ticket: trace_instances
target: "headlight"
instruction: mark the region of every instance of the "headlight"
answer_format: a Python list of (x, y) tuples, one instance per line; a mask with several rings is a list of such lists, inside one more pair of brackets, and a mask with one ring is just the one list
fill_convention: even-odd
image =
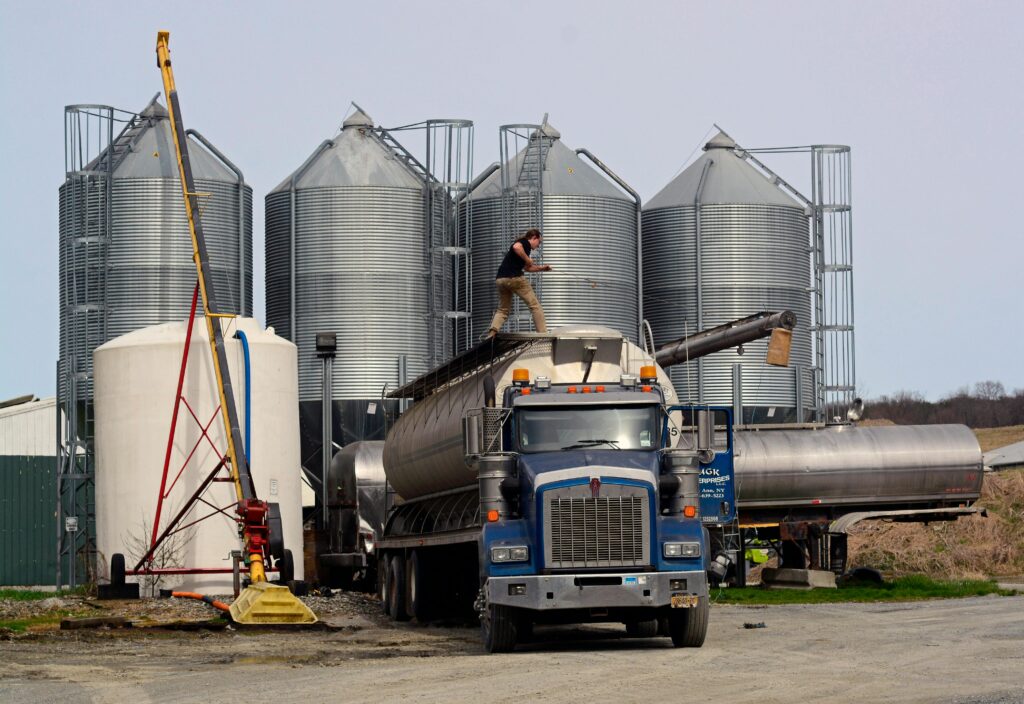
[(700, 543), (695, 542), (691, 543), (668, 542), (663, 544), (663, 556), (667, 558), (694, 558), (701, 556), (701, 548)]
[(514, 546), (510, 547), (497, 547), (491, 548), (491, 563), (517, 562), (529, 561), (529, 551), (527, 546)]

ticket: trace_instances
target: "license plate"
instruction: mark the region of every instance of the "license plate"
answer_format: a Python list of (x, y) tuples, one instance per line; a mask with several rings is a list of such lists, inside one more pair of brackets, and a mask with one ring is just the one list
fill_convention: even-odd
[(694, 595), (671, 595), (671, 608), (692, 608), (696, 606), (698, 602), (698, 597)]

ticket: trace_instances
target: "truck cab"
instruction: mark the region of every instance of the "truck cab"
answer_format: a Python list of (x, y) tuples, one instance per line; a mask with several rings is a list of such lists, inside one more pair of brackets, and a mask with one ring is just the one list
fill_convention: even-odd
[(668, 446), (679, 436), (657, 376), (654, 366), (642, 367), (641, 374), (597, 383), (554, 383), (542, 375), (531, 379), (527, 370), (513, 370), (513, 385), (505, 387), (501, 405), (468, 413), (464, 426), (467, 461), (478, 469), (481, 508), (480, 565), (482, 588), (478, 602), (487, 648), (493, 651), (507, 650), (536, 623), (623, 622), (631, 635), (669, 635), (676, 646), (698, 647), (704, 642), (708, 617), (707, 561), (709, 545), (701, 514), (701, 471), (716, 459), (705, 449)]

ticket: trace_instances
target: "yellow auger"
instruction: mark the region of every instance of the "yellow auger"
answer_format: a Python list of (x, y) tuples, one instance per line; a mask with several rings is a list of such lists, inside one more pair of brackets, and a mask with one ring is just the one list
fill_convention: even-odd
[(219, 311), (212, 280), (206, 278), (209, 262), (200, 216), (199, 198), (210, 194), (198, 193), (195, 189), (178, 98), (170, 59), (169, 32), (159, 31), (157, 37), (157, 64), (161, 70), (182, 188), (205, 317), (210, 342), (222, 418), (228, 445), (227, 462), (237, 495), (237, 513), (251, 585), (244, 590), (229, 608), (233, 621), (245, 624), (315, 623), (317, 619), (313, 612), (286, 587), (270, 584), (265, 576), (269, 548), (268, 503), (258, 499), (243, 445), (222, 332), (219, 318), (234, 317)]

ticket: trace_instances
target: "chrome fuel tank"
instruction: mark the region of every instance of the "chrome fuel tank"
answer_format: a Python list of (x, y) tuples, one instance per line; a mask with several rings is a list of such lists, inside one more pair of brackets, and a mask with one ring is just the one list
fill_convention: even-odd
[(738, 432), (735, 438), (735, 460), (737, 500), (741, 511), (808, 506), (865, 506), (969, 503), (979, 498), (982, 481), (982, 455), (975, 434), (964, 425), (934, 425), (863, 427), (844, 425), (817, 429), (746, 431)]

